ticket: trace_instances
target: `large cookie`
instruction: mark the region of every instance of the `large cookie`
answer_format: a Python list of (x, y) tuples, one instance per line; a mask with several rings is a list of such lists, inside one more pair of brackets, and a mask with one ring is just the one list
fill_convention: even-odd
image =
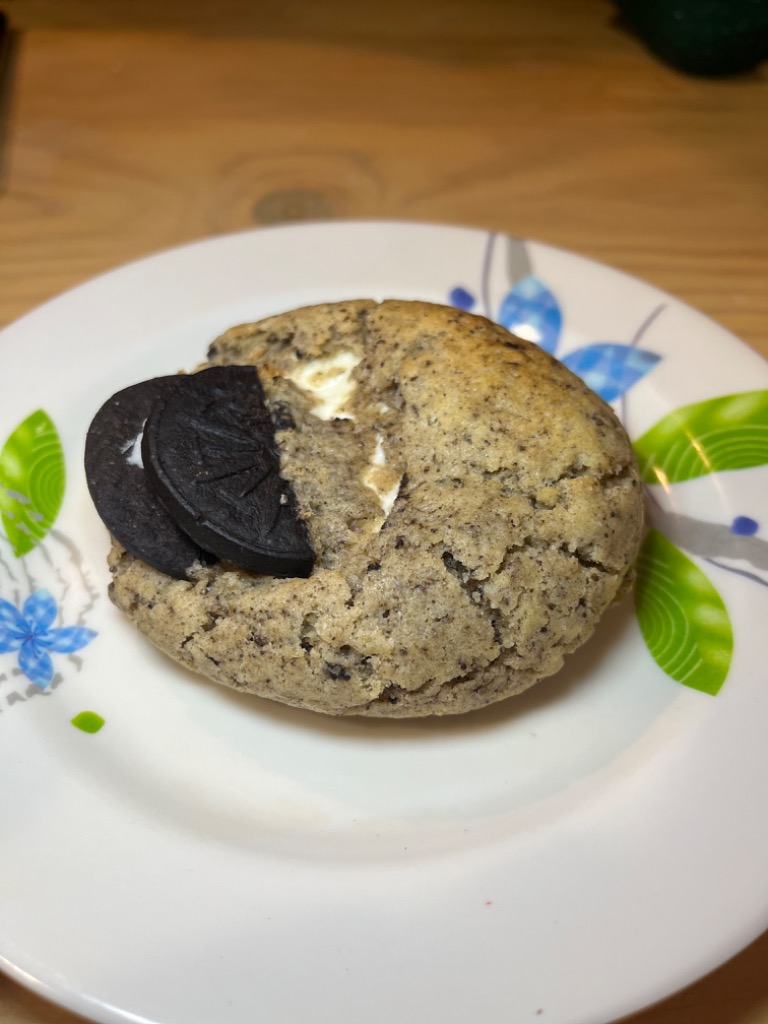
[(466, 712), (524, 690), (561, 667), (565, 655), (587, 640), (605, 610), (629, 583), (642, 531), (642, 500), (635, 460), (626, 434), (610, 408), (550, 355), (484, 319), (449, 308), (416, 302), (367, 300), (315, 306), (234, 328), (212, 343), (207, 365), (256, 364), (276, 429), (282, 476), (292, 484), (317, 559), (309, 578), (271, 578), (221, 563), (200, 567), (192, 581), (169, 578), (113, 543), (111, 598), (158, 647), (180, 662), (229, 687), (333, 715), (414, 716)]

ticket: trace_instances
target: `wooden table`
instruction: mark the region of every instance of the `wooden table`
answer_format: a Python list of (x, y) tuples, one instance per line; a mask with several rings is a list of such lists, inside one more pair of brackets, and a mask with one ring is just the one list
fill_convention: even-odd
[[(768, 144), (768, 70), (721, 82), (685, 77), (656, 62), (620, 24), (608, 2), (561, 0), (396, 0), (377, 6), (350, 0), (264, 2), (183, 0), (5, 0), (14, 29), (0, 100), (0, 326), (88, 277), (154, 250), (211, 234), (284, 221), (320, 218), (399, 218), (491, 227), (581, 251), (676, 293), (768, 355)], [(644, 1024), (768, 1024), (768, 934), (716, 973), (635, 1019)], [(3, 978), (0, 982), (0, 1024), (69, 1024), (77, 1019)]]

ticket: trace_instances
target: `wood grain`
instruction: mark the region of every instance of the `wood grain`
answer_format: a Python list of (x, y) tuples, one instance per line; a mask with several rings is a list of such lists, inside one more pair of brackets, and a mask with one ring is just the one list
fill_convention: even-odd
[[(16, 35), (0, 98), (0, 325), (96, 274), (156, 250), (208, 235), (293, 219), (394, 218), (454, 223), (499, 229), (579, 251), (646, 279), (690, 302), (768, 356), (768, 144), (768, 76), (765, 70), (725, 81), (687, 78), (655, 61), (619, 23), (609, 2), (569, 0), (393, 0), (384, 6), (347, 0), (265, 2), (153, 0), (6, 0)], [(768, 1024), (768, 935), (712, 976), (635, 1019), (640, 1024)], [(76, 1018), (3, 978), (0, 982), (0, 1024), (68, 1024)]]
[(768, 123), (768, 92), (764, 74), (717, 82), (686, 78), (651, 60), (637, 42), (617, 27), (608, 4), (498, 2), (389, 5), (386, 17), (351, 3), (268, 5), (224, 4), (233, 22), (213, 20), (217, 5), (147, 4), (28, 2), (9, 2), (9, 14), (21, 26), (6, 136), (6, 175), (0, 219), (0, 322), (6, 322), (71, 285), (137, 256), (190, 239), (286, 217), (394, 217), (490, 226), (581, 251), (650, 280), (703, 310), (764, 351), (768, 300), (764, 274), (768, 252), (768, 152), (760, 126)]

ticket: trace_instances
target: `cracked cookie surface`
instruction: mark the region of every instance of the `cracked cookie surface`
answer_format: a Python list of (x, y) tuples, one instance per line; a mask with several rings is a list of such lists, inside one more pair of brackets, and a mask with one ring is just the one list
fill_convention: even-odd
[(192, 582), (170, 579), (112, 544), (112, 599), (158, 647), (187, 666), (233, 688), (325, 713), (403, 717), (466, 712), (519, 692), (561, 668), (564, 656), (589, 638), (602, 614), (630, 582), (642, 528), (642, 498), (634, 455), (625, 432), (609, 407), (551, 356), (484, 319), (446, 307), (417, 302), (361, 300), (306, 308), (234, 328), (212, 343), (206, 365), (256, 364), (276, 429), (283, 475), (293, 486), (317, 556), (308, 579), (278, 579), (248, 573), (223, 563), (200, 568)]

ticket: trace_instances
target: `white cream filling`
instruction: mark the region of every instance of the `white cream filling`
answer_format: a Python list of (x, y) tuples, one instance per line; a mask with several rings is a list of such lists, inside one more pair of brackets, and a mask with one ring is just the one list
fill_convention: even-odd
[(329, 356), (313, 360), (304, 365), (300, 365), (292, 373), (285, 375), (301, 389), (311, 393), (316, 400), (316, 405), (310, 410), (312, 414), (323, 420), (339, 419), (354, 419), (353, 415), (344, 409), (353, 395), (356, 385), (351, 373), (363, 358), (348, 351), (341, 351)]
[(141, 450), (143, 436), (144, 424), (142, 424), (142, 428), (136, 437), (125, 442), (121, 447), (121, 453), (126, 454), (126, 460), (128, 464), (143, 469), (142, 451)]

